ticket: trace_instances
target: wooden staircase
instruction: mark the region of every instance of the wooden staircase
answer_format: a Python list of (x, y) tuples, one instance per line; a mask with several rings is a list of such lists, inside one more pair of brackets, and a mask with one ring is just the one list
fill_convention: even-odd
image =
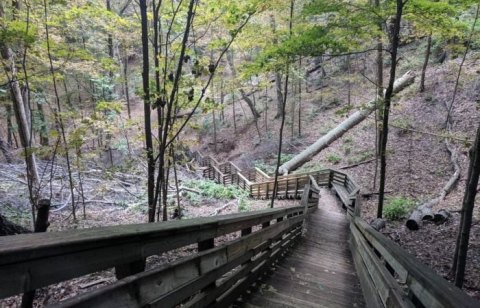
[[(53, 305), (57, 307), (200, 307), (227, 307), (243, 298), (243, 307), (362, 307), (412, 307), (479, 308), (480, 304), (418, 261), (384, 235), (372, 229), (360, 216), (359, 186), (347, 174), (334, 170), (320, 170), (280, 177), (276, 198), (301, 198), (301, 205), (287, 208), (278, 208), (219, 216), (155, 223), (29, 234), (0, 237), (0, 298), (30, 291), (94, 272), (115, 268), (118, 281)], [(204, 169), (204, 176), (224, 185), (233, 184), (246, 190), (254, 198), (270, 198), (273, 193), (273, 179), (259, 170), (246, 174), (232, 162), (220, 163), (213, 158), (196, 153), (195, 158)], [(147, 257), (173, 251), (192, 245), (197, 247), (190, 255), (144, 272)], [(317, 211), (320, 186), (333, 188), (347, 212), (335, 205), (337, 201), (323, 197)], [(356, 280), (357, 276), (361, 287), (361, 293)], [(275, 268), (269, 281), (267, 273), (272, 273)], [(263, 284), (272, 288), (262, 289)]]

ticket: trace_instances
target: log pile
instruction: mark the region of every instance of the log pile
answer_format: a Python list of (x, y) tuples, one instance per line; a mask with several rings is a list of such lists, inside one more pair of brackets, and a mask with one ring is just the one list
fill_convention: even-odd
[(448, 211), (442, 209), (438, 212), (434, 214), (431, 207), (423, 206), (418, 208), (412, 212), (406, 223), (407, 228), (410, 230), (417, 230), (420, 228), (424, 221), (429, 221), (433, 222), (438, 225), (444, 223), (448, 220), (451, 215)]

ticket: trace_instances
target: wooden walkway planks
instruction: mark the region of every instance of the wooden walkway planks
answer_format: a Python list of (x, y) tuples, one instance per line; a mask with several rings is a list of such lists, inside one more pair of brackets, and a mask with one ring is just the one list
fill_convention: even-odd
[(242, 307), (267, 307), (271, 308), (284, 307), (288, 308), (293, 307), (364, 307), (365, 305), (361, 289), (348, 245), (349, 229), (349, 223), (344, 212), (335, 197), (328, 191), (323, 188), (318, 210), (310, 214), (307, 224), (307, 234), (286, 258), (278, 265), (276, 269), (264, 282), (260, 289), (244, 297), (246, 303)]

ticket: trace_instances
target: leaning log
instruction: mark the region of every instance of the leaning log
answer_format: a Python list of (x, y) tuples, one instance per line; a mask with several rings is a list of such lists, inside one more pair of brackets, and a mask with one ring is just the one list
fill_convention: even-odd
[[(372, 100), (366, 104), (364, 108), (354, 113), (336, 127), (320, 138), (313, 144), (284, 164), (279, 168), (279, 172), (285, 175), (299, 167), (311, 159), (312, 157), (320, 152), (346, 133), (346, 132), (360, 123), (364, 120), (378, 107), (377, 100)], [(415, 75), (409, 71), (403, 75), (403, 76), (396, 80), (393, 91), (395, 95), (414, 82)]]

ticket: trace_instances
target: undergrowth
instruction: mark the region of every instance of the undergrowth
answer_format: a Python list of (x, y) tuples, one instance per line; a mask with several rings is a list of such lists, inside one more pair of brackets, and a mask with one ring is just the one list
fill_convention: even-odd
[(210, 180), (189, 180), (185, 182), (185, 186), (199, 191), (201, 195), (191, 192), (187, 192), (186, 197), (191, 203), (196, 205), (200, 204), (202, 200), (201, 196), (214, 199), (238, 199), (238, 211), (243, 212), (248, 211), (250, 207), (248, 201), (249, 193), (233, 185), (222, 185)]
[(411, 210), (414, 204), (414, 201), (410, 199), (402, 197), (395, 197), (387, 200), (387, 202), (383, 211), (385, 218), (391, 221), (398, 220), (404, 218)]

